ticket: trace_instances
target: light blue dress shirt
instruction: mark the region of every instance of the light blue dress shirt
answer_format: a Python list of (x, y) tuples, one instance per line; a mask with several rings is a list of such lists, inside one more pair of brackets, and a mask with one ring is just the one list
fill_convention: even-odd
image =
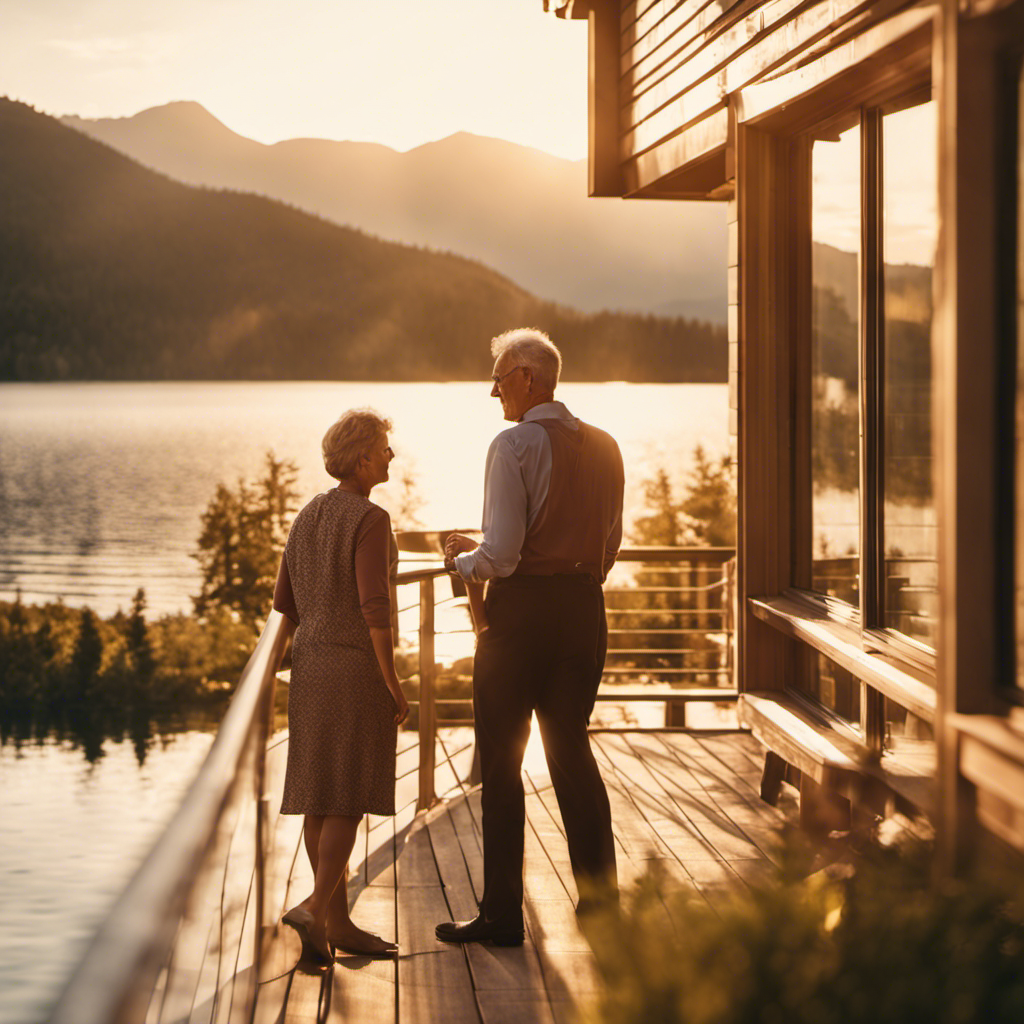
[[(491, 443), (486, 459), (483, 513), (482, 519), (483, 541), (475, 550), (458, 555), (454, 560), (456, 570), (465, 581), (482, 582), (494, 577), (507, 577), (516, 570), (527, 531), (534, 522), (548, 494), (552, 464), (551, 444), (546, 428), (532, 421), (544, 419), (566, 420), (573, 429), (579, 429), (579, 422), (560, 401), (536, 405), (527, 411), (520, 422), (498, 434)], [(621, 531), (621, 517), (617, 529)]]

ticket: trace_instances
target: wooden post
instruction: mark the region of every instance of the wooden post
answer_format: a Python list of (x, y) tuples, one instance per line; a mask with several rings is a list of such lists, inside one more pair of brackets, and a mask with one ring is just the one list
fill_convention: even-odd
[(737, 560), (738, 615), (736, 622), (737, 684), (740, 692), (782, 689), (793, 671), (793, 643), (752, 614), (748, 598), (777, 595), (792, 584), (791, 529), (792, 449), (790, 339), (792, 333), (797, 217), (808, 176), (787, 143), (759, 129), (740, 123), (736, 129), (738, 309), (736, 314), (739, 345), (738, 391)]
[(434, 580), (430, 578), (420, 582), (419, 664), (420, 669), (419, 740), (419, 789), (417, 812), (431, 807), (436, 799), (434, 785), (436, 716), (435, 699), (434, 605)]
[(588, 75), (589, 79), (588, 98), (589, 143), (588, 166), (589, 173), (588, 192), (590, 196), (623, 196), (623, 188), (619, 148), (619, 72), (621, 37), (619, 4), (606, 0), (588, 6)]
[(937, 522), (939, 526), (939, 621), (937, 655), (937, 824), (939, 859), (948, 871), (964, 869), (974, 859), (977, 830), (974, 787), (960, 774), (960, 736), (953, 715), (992, 713), (998, 688), (1012, 681), (1013, 652), (1011, 554), (1013, 550), (1012, 477), (1013, 403), (1005, 388), (1013, 386), (1014, 370), (1007, 367), (1008, 325), (1014, 323), (1016, 168), (1014, 82), (1007, 83), (1000, 68), (1012, 66), (1024, 29), (1024, 14), (1018, 4), (984, 17), (963, 17), (955, 0), (940, 4), (933, 82), (939, 103), (939, 155), (940, 231), (937, 256), (933, 336)]

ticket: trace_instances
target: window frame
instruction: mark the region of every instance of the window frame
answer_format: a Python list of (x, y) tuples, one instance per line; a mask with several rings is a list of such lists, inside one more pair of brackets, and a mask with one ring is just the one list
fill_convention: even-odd
[[(797, 450), (792, 481), (792, 509), (793, 595), (841, 628), (853, 628), (859, 633), (865, 650), (907, 667), (914, 676), (935, 682), (936, 649), (884, 624), (884, 519), (885, 469), (884, 430), (885, 338), (883, 226), (883, 116), (933, 100), (929, 71), (922, 73), (806, 126), (790, 138), (790, 157), (798, 171), (794, 179), (803, 186), (795, 200), (798, 218), (794, 264), (807, 270), (793, 283), (794, 310), (793, 413)], [(860, 299), (858, 345), (860, 408), (860, 492), (859, 601), (857, 606), (810, 589), (812, 574), (811, 382), (813, 280), (810, 272), (812, 244), (811, 164), (813, 140), (849, 128), (860, 114), (861, 188)], [(814, 698), (808, 684), (814, 656), (828, 652), (820, 649), (813, 655), (796, 658), (796, 677), (786, 688), (815, 710), (822, 721), (856, 738), (870, 749), (881, 753), (885, 742), (885, 694), (861, 679), (860, 723), (848, 722)], [(815, 651), (815, 646), (800, 641), (800, 646)], [(900, 703), (896, 695), (888, 694), (889, 700)]]

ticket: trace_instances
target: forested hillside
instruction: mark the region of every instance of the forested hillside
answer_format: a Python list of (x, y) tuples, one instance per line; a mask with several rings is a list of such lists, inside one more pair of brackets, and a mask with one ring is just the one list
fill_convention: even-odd
[(268, 146), (235, 133), (197, 102), (176, 101), (121, 118), (86, 119), (69, 116), (60, 120), (138, 162), (185, 184), (256, 193), (390, 241), (451, 252), (480, 261), (541, 298), (592, 313), (607, 309), (662, 315), (678, 315), (726, 323), (727, 212), (723, 203), (628, 201), (588, 197), (586, 160), (570, 161), (504, 140), (462, 132), (401, 152), (376, 143), (294, 137)]
[(385, 242), (253, 195), (190, 187), (169, 180), (25, 105), (0, 98), (0, 377), (7, 380), (108, 379), (355, 379), (433, 380), (482, 378), (491, 370), (486, 340), (509, 327), (528, 324), (546, 329), (564, 350), (567, 380), (722, 381), (726, 374), (725, 330), (692, 321), (614, 314), (586, 315), (541, 301), (479, 263), (445, 254)]

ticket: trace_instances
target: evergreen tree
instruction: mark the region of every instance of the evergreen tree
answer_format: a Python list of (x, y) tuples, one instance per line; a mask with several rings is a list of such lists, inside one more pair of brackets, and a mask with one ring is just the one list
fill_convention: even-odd
[(683, 532), (680, 517), (683, 506), (675, 500), (671, 482), (664, 468), (658, 467), (654, 478), (643, 481), (646, 508), (650, 510), (649, 514), (636, 520), (632, 533), (632, 538), (635, 544), (657, 546), (681, 546), (683, 542)]
[(730, 459), (726, 455), (716, 460), (708, 458), (703, 446), (698, 443), (693, 452), (694, 466), (689, 475), (689, 485), (685, 498), (677, 500), (667, 472), (659, 467), (654, 477), (643, 482), (646, 506), (650, 513), (637, 519), (632, 530), (632, 540), (639, 545), (670, 546), (731, 546), (735, 544), (736, 495)]
[(268, 614), (271, 607), (279, 560), (286, 540), (291, 513), (295, 511), (297, 467), (291, 460), (279, 460), (268, 450), (265, 459), (265, 475), (253, 484), (240, 479), (234, 491), (221, 483), (201, 519), (202, 530), (194, 556), (200, 564), (203, 578), (200, 593), (193, 600), (196, 612), (203, 616), (218, 607), (234, 611), (244, 623), (253, 627)]
[(149, 693), (156, 665), (153, 647), (145, 617), (146, 599), (144, 589), (140, 587), (134, 595), (130, 613), (125, 625), (125, 642), (130, 663), (129, 667), (134, 676), (136, 693), (145, 694)]
[(687, 520), (687, 524), (692, 543), (699, 546), (734, 546), (736, 541), (736, 496), (731, 463), (728, 455), (716, 460), (709, 459), (699, 443), (694, 450), (694, 467), (690, 475), (689, 493), (678, 507)]
[(70, 696), (72, 701), (84, 704), (88, 703), (97, 695), (97, 683), (103, 655), (103, 642), (100, 634), (96, 614), (87, 606), (81, 613), (79, 631), (70, 664)]

